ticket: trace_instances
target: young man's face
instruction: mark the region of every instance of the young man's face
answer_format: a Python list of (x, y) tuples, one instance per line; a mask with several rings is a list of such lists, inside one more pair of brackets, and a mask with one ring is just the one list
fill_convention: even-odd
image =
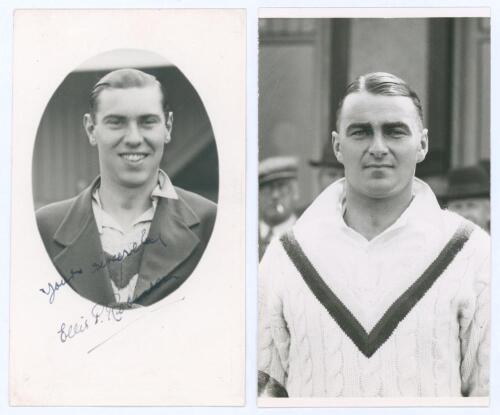
[(162, 157), (164, 145), (170, 136), (171, 119), (166, 121), (162, 106), (162, 96), (160, 90), (156, 85), (146, 87), (119, 89), (105, 89), (99, 94), (97, 110), (93, 121), (88, 113), (85, 117), (85, 125), (91, 144), (98, 147), (101, 176), (110, 183), (122, 187), (133, 188), (151, 184), (155, 182)]
[(333, 133), (335, 151), (337, 158), (345, 166), (345, 176), (350, 190), (366, 197), (379, 199), (396, 196), (410, 189), (415, 170), (416, 164), (424, 159), (428, 148), (427, 133), (422, 127), (416, 107), (409, 97), (377, 95), (367, 92), (358, 92), (347, 95), (340, 113), (338, 133)]

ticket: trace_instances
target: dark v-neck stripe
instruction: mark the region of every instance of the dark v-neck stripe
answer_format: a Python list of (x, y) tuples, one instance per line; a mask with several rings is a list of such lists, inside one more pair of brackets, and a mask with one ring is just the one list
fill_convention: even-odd
[(364, 328), (350, 311), (323, 280), (305, 254), (291, 231), (282, 236), (281, 241), (287, 254), (302, 277), (317, 299), (326, 309), (331, 316), (365, 356), (371, 357), (385, 341), (389, 338), (400, 323), (425, 294), (453, 260), (469, 238), (474, 226), (469, 223), (463, 223), (456, 231), (437, 257), (427, 268), (423, 273), (386, 311), (382, 317), (368, 334)]

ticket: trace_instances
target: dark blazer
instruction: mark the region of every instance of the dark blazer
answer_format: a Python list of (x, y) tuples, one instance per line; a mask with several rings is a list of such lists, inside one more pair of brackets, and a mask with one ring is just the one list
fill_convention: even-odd
[[(142, 258), (133, 303), (143, 305), (150, 305), (167, 296), (181, 285), (191, 274), (200, 260), (208, 242), (214, 225), (216, 214), (216, 204), (194, 193), (175, 187), (179, 200), (159, 198)], [(43, 242), (52, 261), (59, 272), (70, 286), (82, 296), (96, 303), (111, 306), (115, 301), (107, 267), (102, 265), (105, 261), (99, 235), (92, 208), (92, 192), (95, 182), (74, 198), (51, 204), (37, 210), (36, 215), (38, 226)]]

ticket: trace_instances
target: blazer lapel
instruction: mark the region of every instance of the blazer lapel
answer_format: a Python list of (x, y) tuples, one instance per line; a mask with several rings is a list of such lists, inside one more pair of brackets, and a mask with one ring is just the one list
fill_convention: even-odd
[(138, 298), (168, 275), (189, 257), (200, 241), (198, 236), (189, 228), (199, 223), (199, 219), (189, 206), (181, 199), (174, 199), (160, 198), (156, 210), (150, 229), (148, 237), (144, 240), (144, 251), (139, 273), (139, 277), (133, 298)]
[(56, 267), (63, 275), (68, 284), (82, 296), (96, 303), (105, 305), (115, 301), (113, 291), (104, 260), (104, 256), (96, 223), (92, 210), (92, 191), (99, 179), (96, 179), (87, 189), (78, 196), (53, 237), (57, 242), (65, 247), (53, 260)]

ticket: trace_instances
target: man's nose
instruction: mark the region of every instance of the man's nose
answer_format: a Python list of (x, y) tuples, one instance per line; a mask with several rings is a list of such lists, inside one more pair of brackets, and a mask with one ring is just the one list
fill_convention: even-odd
[(142, 134), (136, 122), (131, 122), (128, 127), (126, 134), (124, 138), (125, 143), (129, 145), (134, 146), (138, 145), (142, 142), (143, 138)]
[(380, 132), (375, 132), (372, 139), (370, 144), (369, 153), (375, 157), (381, 157), (387, 154), (388, 152), (388, 148), (384, 137), (382, 133)]

